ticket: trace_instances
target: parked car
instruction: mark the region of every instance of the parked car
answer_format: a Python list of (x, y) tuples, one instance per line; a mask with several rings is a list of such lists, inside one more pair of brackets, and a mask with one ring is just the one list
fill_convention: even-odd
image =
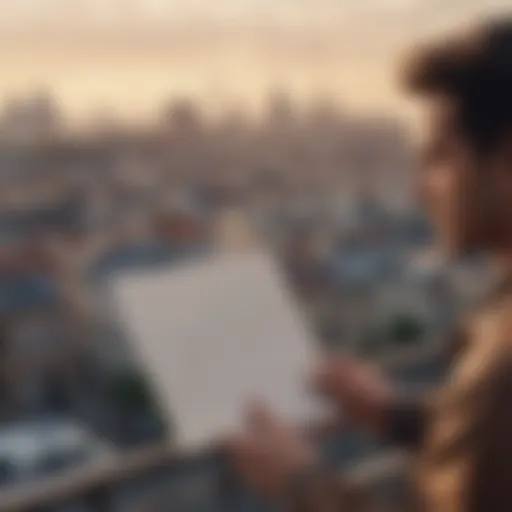
[(0, 428), (0, 485), (26, 481), (40, 477), (47, 474), (54, 474), (109, 455), (113, 451), (113, 447), (106, 441), (102, 440), (84, 425), (76, 421), (65, 419), (53, 420), (41, 420), (10, 424)]

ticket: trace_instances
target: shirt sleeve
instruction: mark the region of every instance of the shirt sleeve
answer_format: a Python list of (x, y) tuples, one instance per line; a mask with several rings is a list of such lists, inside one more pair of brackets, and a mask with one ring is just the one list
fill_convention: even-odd
[(426, 427), (428, 420), (428, 409), (427, 400), (419, 397), (408, 399), (398, 399), (390, 406), (388, 414), (388, 426), (384, 436), (385, 440), (389, 442), (412, 450), (420, 448), (425, 435)]
[[(482, 380), (472, 375), (481, 385), (473, 386), (476, 382), (463, 382), (442, 392), (442, 403), (433, 418), (424, 438), (424, 447), (420, 450), (414, 473), (412, 495), (413, 506), (395, 503), (399, 510), (422, 510), (429, 512), (511, 512), (512, 506), (512, 364), (500, 365), (489, 373), (483, 371)], [(287, 512), (365, 512), (380, 510), (371, 489), (358, 486), (336, 474), (318, 473), (315, 477), (301, 483), (300, 490), (283, 510)], [(403, 424), (400, 441), (415, 444), (419, 437), (409, 437), (422, 431), (416, 427), (423, 424), (415, 415), (417, 410), (412, 405)]]
[(333, 472), (319, 470), (296, 482), (287, 502), (282, 509), (287, 512), (366, 512), (370, 510), (369, 506), (370, 496), (357, 486)]
[(426, 511), (469, 512), (504, 512), (512, 510), (512, 371), (510, 348), (507, 338), (510, 332), (503, 332), (495, 318), (490, 318), (477, 324), (471, 346), (455, 366), (445, 386), (439, 391), (423, 448), (419, 461), (417, 486)]
[(512, 365), (509, 359), (494, 375), (491, 392), (487, 397), (485, 406), (481, 407), (482, 414), (474, 428), (475, 439), (471, 451), (471, 470), (468, 475), (465, 491), (468, 497), (468, 504), (467, 508), (469, 512), (485, 512), (490, 511), (503, 512), (512, 510)]
[[(427, 426), (430, 420), (432, 405), (432, 397), (426, 395), (411, 397), (399, 396), (389, 407), (387, 428), (384, 433), (384, 440), (401, 447), (414, 451), (421, 449), (426, 434)], [(447, 368), (456, 362), (467, 343), (467, 336), (465, 325), (461, 326), (451, 334), (446, 341), (446, 347), (439, 356), (439, 364)]]

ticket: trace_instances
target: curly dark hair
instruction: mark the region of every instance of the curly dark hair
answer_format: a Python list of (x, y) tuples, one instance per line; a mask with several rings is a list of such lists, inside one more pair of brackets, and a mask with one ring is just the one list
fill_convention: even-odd
[(407, 90), (424, 95), (441, 94), (447, 96), (456, 106), (458, 129), (478, 151), (490, 151), (502, 142), (512, 131), (512, 17), (503, 17), (498, 20), (492, 20), (482, 23), (466, 32), (416, 50), (407, 61), (402, 78)]

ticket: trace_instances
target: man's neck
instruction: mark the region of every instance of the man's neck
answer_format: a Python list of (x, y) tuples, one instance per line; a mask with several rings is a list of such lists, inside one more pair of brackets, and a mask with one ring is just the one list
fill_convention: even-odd
[(498, 282), (502, 282), (507, 281), (512, 279), (512, 250), (505, 250), (500, 252), (496, 251), (491, 255), (495, 270), (495, 275)]

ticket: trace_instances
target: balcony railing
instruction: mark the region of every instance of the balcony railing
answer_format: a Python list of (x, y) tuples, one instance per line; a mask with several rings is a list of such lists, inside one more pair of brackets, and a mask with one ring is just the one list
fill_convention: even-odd
[[(175, 505), (189, 496), (195, 497), (212, 492), (214, 468), (208, 476), (197, 477), (199, 473), (190, 465), (190, 461), (176, 454), (168, 445), (157, 444), (142, 448), (117, 456), (59, 475), (49, 477), (39, 482), (7, 488), (0, 492), (0, 512), (15, 512), (66, 511), (68, 504), (80, 504), (87, 510), (98, 512), (137, 512), (141, 510), (156, 512), (161, 510), (180, 509)], [(377, 510), (384, 512), (390, 489), (399, 489), (407, 464), (407, 456), (397, 451), (375, 451), (371, 448), (366, 458), (350, 465), (345, 473), (374, 494), (376, 502), (381, 504)], [(423, 385), (437, 381), (442, 371), (442, 345), (437, 345), (387, 358), (381, 362), (392, 373), (407, 380), (416, 379)], [(179, 475), (184, 472), (189, 475), (186, 479)]]

